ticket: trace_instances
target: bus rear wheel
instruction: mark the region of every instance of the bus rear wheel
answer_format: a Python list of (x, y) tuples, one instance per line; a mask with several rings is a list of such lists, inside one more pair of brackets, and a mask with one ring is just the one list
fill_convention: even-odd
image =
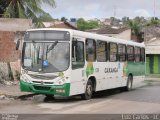
[(132, 88), (133, 77), (130, 75), (129, 74), (127, 82), (126, 91), (130, 91)]
[(87, 83), (85, 93), (81, 95), (81, 98), (84, 100), (88, 100), (92, 98), (93, 90), (93, 84), (91, 80), (89, 79)]

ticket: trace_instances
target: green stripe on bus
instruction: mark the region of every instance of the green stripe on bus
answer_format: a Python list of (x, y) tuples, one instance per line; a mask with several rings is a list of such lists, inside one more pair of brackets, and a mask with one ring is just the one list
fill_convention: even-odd
[[(32, 92), (41, 94), (56, 95), (69, 96), (70, 92), (70, 83), (66, 83), (63, 85), (43, 85), (39, 84), (41, 85), (35, 84), (31, 84), (27, 83), (22, 80), (20, 82), (20, 88), (22, 92)], [(56, 92), (56, 89), (63, 89), (66, 91), (64, 92)]]
[[(130, 73), (134, 75), (132, 76), (138, 76), (145, 75), (145, 62), (128, 62), (127, 65), (127, 75), (131, 74)], [(137, 68), (137, 66), (138, 66), (138, 67)]]

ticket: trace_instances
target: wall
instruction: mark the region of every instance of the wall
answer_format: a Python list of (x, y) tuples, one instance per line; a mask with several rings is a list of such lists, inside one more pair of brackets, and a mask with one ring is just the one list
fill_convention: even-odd
[(14, 32), (0, 31), (0, 62), (13, 62), (17, 61), (20, 55), (20, 51), (17, 51), (16, 48), (16, 43), (14, 43), (15, 34)]
[(11, 71), (12, 69), (14, 79), (17, 79), (15, 78), (16, 72), (16, 71), (20, 71), (20, 59), (19, 61), (20, 55), (20, 51), (18, 50), (16, 50), (16, 43), (14, 42), (15, 38), (15, 32), (1, 31), (0, 32), (0, 77), (1, 75), (0, 80), (6, 79), (5, 80), (9, 79), (10, 78), (6, 75), (9, 75), (9, 69), (7, 63), (10, 63)]
[(101, 34), (103, 35), (111, 37), (120, 38), (120, 39), (131, 40), (131, 29), (128, 29), (118, 34)]
[(146, 74), (160, 74), (160, 55), (156, 54), (155, 55), (151, 54), (147, 54), (146, 59)]
[[(16, 72), (14, 71), (20, 71), (20, 51), (17, 51), (16, 48), (16, 44), (17, 40), (18, 40), (22, 41), (23, 39), (24, 32), (28, 29), (34, 28), (33, 27), (32, 20), (30, 19), (5, 18), (0, 18), (0, 82), (2, 78), (1, 79), (2, 74), (9, 75), (9, 70), (7, 62), (8, 64), (9, 62), (12, 71), (14, 76)], [(7, 77), (5, 77), (5, 80), (7, 80)]]
[(160, 26), (148, 26), (144, 28), (143, 27), (144, 37), (145, 48), (146, 58), (146, 74), (160, 74)]
[(32, 24), (32, 20), (30, 19), (21, 19), (11, 18), (13, 19), (7, 18), (0, 18), (0, 31), (15, 31), (13, 32), (20, 31), (27, 31), (25, 30), (33, 27)]
[(128, 29), (126, 30), (121, 33), (116, 35), (117, 38), (119, 38), (127, 40), (131, 40), (131, 29)]
[(150, 27), (146, 27), (144, 30), (144, 41), (146, 48), (146, 54), (160, 54), (160, 26), (148, 26)]

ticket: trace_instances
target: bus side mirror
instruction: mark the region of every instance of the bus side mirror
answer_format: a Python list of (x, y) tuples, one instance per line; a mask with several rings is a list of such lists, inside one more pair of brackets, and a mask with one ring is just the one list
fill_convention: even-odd
[(16, 44), (16, 50), (19, 50), (20, 43), (20, 39), (19, 39)]

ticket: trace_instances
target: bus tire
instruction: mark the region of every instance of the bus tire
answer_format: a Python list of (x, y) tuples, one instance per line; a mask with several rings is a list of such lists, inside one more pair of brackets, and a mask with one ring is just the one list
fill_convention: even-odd
[(127, 85), (125, 90), (128, 91), (130, 91), (132, 89), (133, 77), (130, 75), (129, 74), (127, 81)]
[(93, 84), (91, 80), (89, 79), (86, 86), (85, 93), (81, 95), (81, 98), (84, 100), (88, 100), (92, 98), (93, 90)]

